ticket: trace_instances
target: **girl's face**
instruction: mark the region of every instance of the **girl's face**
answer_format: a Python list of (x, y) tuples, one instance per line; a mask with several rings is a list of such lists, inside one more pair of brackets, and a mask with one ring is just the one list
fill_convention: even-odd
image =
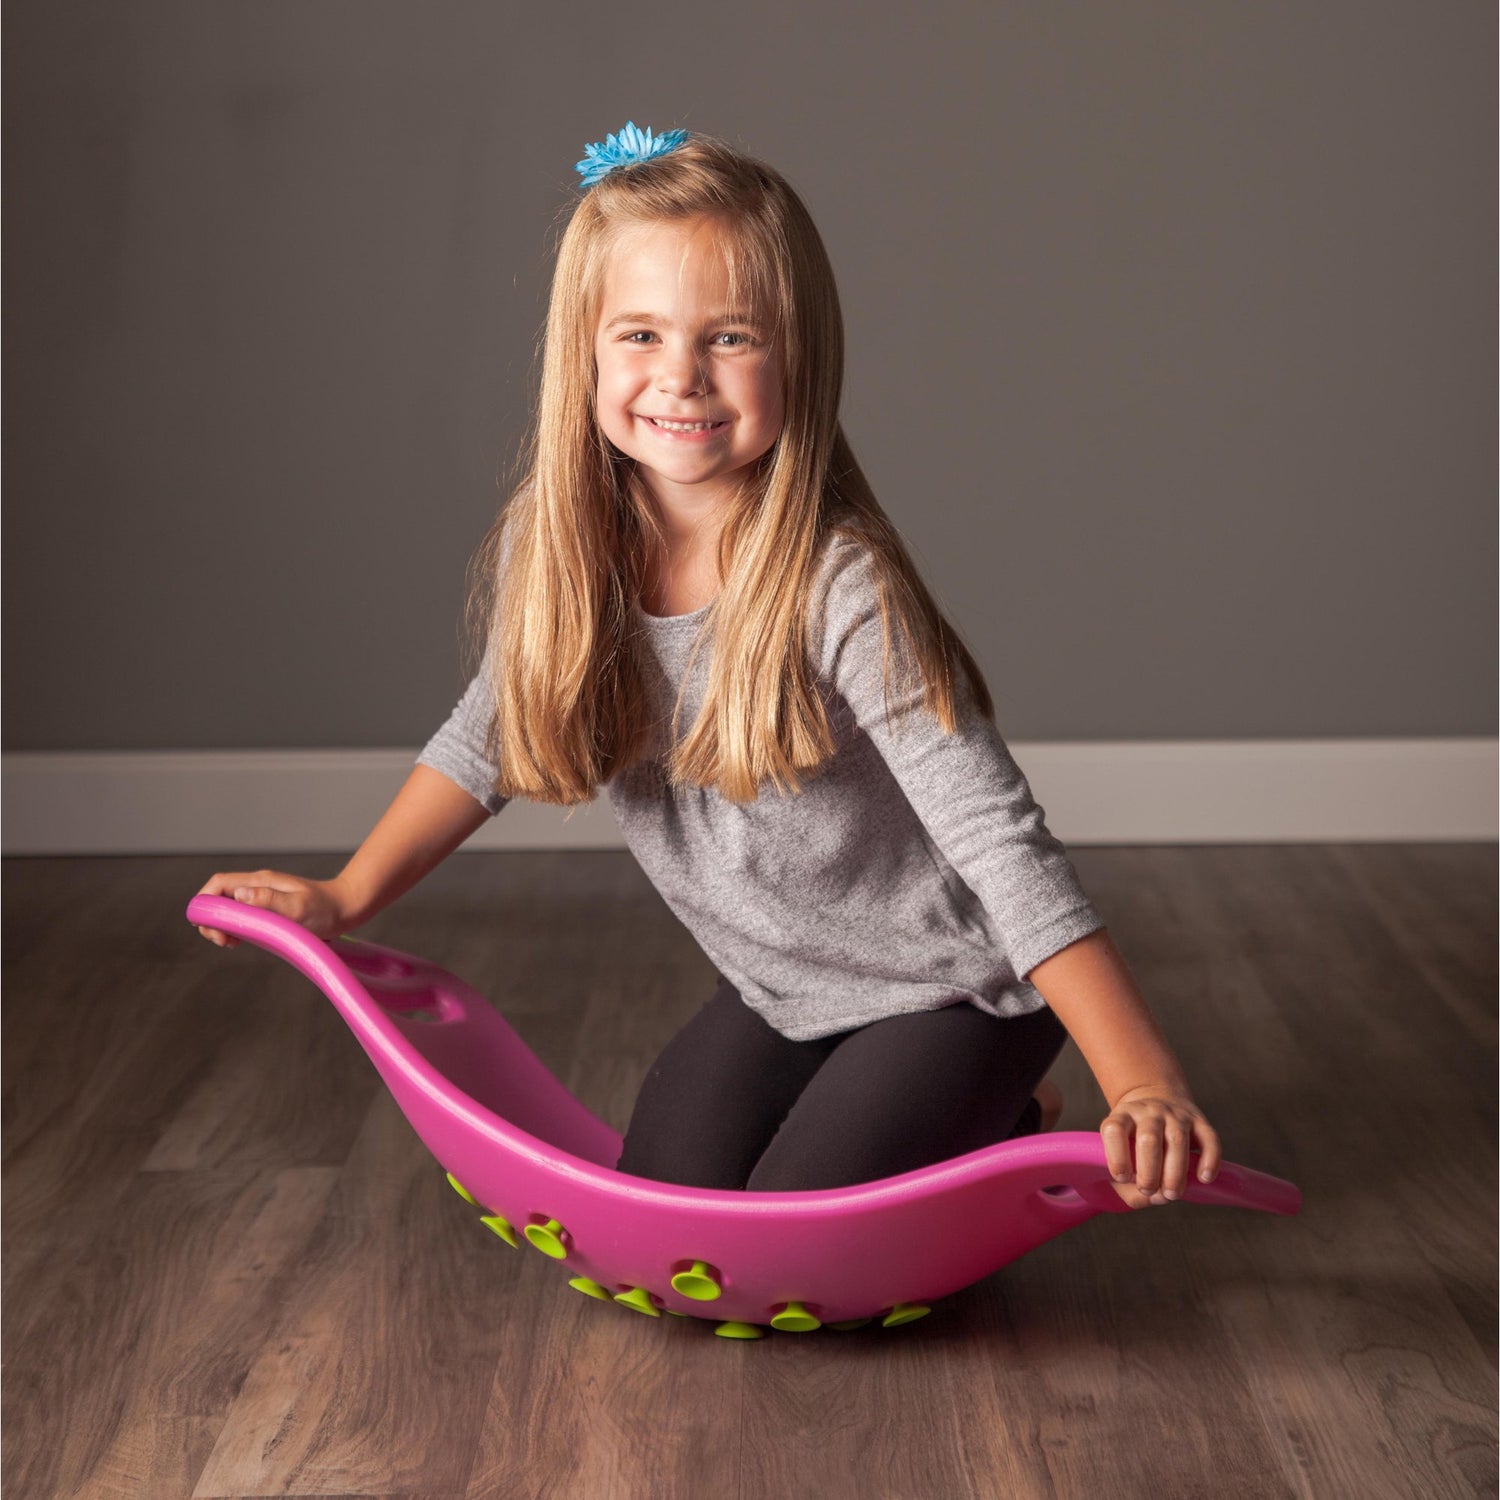
[(608, 261), (595, 340), (597, 415), (602, 430), (617, 449), (636, 460), (642, 477), (660, 503), (697, 516), (730, 495), (739, 472), (768, 452), (783, 424), (783, 379), (779, 351), (771, 347), (766, 329), (727, 305), (727, 274), (710, 220), (696, 220), (635, 227), (625, 233)]

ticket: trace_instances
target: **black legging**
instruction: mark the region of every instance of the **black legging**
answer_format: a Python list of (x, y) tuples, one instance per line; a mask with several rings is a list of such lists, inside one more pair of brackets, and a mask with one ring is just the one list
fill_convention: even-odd
[(966, 1002), (877, 1021), (853, 1030), (807, 1041), (789, 1040), (751, 1009), (722, 975), (711, 998), (667, 1045), (642, 1083), (617, 1166), (624, 1173), (681, 1185), (756, 1191), (800, 1191), (840, 1187), (896, 1175), (1039, 1129), (1039, 1110), (1032, 1093), (1068, 1039), (1066, 1029), (1048, 1007), (1021, 1017), (995, 1017)]

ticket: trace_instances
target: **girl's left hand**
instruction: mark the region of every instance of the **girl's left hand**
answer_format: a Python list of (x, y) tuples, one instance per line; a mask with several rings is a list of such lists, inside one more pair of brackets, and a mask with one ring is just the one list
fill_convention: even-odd
[[(1200, 1150), (1198, 1180), (1208, 1182), (1217, 1174), (1221, 1154), (1219, 1137), (1187, 1091), (1148, 1084), (1123, 1094), (1099, 1128), (1116, 1193), (1133, 1209), (1180, 1199), (1189, 1169), (1189, 1152), (1195, 1142)], [(1134, 1169), (1129, 1144), (1132, 1133), (1136, 1141)]]

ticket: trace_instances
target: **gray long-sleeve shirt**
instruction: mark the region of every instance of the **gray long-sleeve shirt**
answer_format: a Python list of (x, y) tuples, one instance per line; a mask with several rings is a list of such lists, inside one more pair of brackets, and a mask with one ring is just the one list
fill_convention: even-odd
[[(890, 1016), (966, 1002), (997, 1016), (1040, 1010), (1046, 1001), (1023, 977), (1039, 962), (1104, 925), (994, 723), (978, 712), (967, 684), (954, 678), (959, 727), (950, 735), (901, 683), (894, 671), (887, 724), (877, 583), (864, 543), (832, 533), (818, 562), (808, 639), (839, 746), (833, 759), (795, 795), (768, 786), (752, 804), (733, 804), (712, 788), (669, 786), (660, 759), (691, 644), (709, 609), (674, 617), (649, 616), (635, 606), (647, 646), (644, 668), (658, 730), (652, 753), (605, 784), (617, 823), (635, 858), (717, 969), (774, 1028), (793, 1040), (821, 1037)], [(488, 712), (486, 670), (483, 666), (449, 717), (418, 756), (497, 814), (507, 801), (493, 790), (498, 769), (482, 753)], [(679, 733), (686, 734), (700, 707), (712, 647), (705, 644), (683, 696)]]

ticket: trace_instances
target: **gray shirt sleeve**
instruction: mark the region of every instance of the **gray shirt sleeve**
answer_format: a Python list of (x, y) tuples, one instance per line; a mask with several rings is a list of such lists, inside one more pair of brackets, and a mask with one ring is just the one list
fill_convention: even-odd
[(482, 804), (492, 817), (510, 800), (494, 791), (499, 768), (485, 757), (484, 746), (490, 711), (489, 686), (489, 656), (487, 652), (479, 669), (448, 718), (422, 749), (415, 763), (428, 766), (442, 773)]
[(840, 537), (830, 551), (821, 651), (823, 671), (879, 751), (931, 839), (984, 905), (1018, 977), (1071, 943), (1105, 925), (1085, 893), (1062, 843), (1047, 829), (1042, 809), (993, 721), (979, 712), (967, 681), (954, 679), (957, 731), (946, 734), (935, 715), (921, 706), (921, 684), (903, 688), (898, 667), (899, 631), (893, 646), (889, 725), (883, 681), (883, 634), (874, 568), (864, 544)]

